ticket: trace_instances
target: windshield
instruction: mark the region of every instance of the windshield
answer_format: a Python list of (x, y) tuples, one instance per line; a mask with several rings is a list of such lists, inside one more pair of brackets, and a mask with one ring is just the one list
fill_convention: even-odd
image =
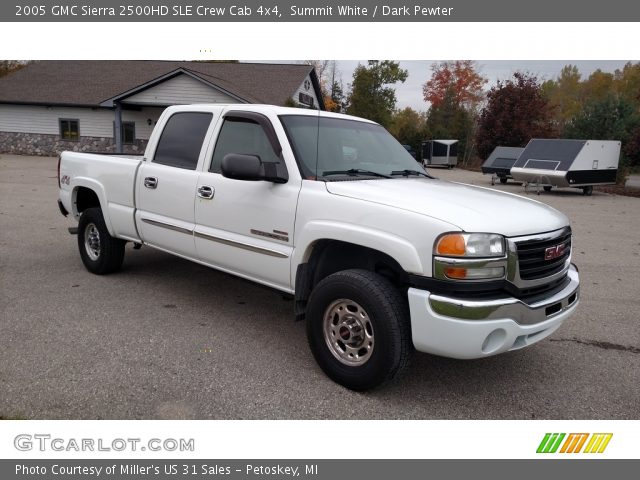
[(330, 181), (342, 179), (346, 176), (361, 178), (384, 178), (403, 172), (410, 171), (416, 174), (424, 174), (424, 169), (391, 134), (379, 125), (355, 120), (303, 115), (284, 115), (280, 117), (294, 150), (298, 164), (304, 178)]

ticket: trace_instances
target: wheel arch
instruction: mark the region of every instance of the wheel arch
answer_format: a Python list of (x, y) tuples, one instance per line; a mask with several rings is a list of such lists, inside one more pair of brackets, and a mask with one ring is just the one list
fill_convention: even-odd
[(85, 209), (95, 207), (100, 208), (107, 228), (111, 236), (115, 234), (112, 227), (108, 210), (108, 204), (104, 189), (101, 184), (90, 179), (75, 179), (72, 189), (72, 213), (77, 220)]
[(307, 302), (313, 288), (323, 279), (336, 272), (351, 269), (362, 269), (376, 273), (388, 279), (401, 290), (408, 285), (409, 278), (406, 268), (395, 258), (379, 249), (357, 243), (350, 242), (333, 238), (321, 238), (308, 245), (302, 257), (302, 262), (297, 264), (295, 275), (295, 315), (297, 320), (303, 320), (305, 316)]

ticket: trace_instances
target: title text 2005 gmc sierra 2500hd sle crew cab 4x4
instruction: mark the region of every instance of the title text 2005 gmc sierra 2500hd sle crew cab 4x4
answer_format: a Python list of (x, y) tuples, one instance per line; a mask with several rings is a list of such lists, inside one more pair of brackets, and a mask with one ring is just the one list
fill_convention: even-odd
[(412, 350), (463, 359), (479, 358), (526, 347), (552, 334), (577, 309), (579, 292), (578, 271), (571, 263), (571, 231), (567, 217), (546, 205), (514, 195), (432, 178), (386, 130), (371, 121), (331, 113), (263, 105), (178, 105), (165, 110), (153, 132), (143, 158), (63, 152), (59, 165), (60, 209), (79, 220), (77, 239), (81, 258), (88, 270), (99, 275), (117, 271), (123, 260), (125, 243), (145, 244), (294, 295), (296, 319), (305, 319), (309, 345), (319, 365), (330, 378), (352, 389), (366, 390), (396, 376), (407, 364)]

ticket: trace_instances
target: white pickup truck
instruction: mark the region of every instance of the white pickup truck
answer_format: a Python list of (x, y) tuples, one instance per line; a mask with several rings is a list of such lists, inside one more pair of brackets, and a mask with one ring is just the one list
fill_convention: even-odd
[(240, 104), (176, 106), (167, 108), (160, 118), (143, 157), (131, 157), (64, 152), (59, 162), (59, 209), (79, 220), (77, 235), (80, 256), (88, 271), (98, 274), (114, 273), (122, 264), (126, 242), (150, 246), (293, 295), (296, 319), (305, 319), (310, 349), (327, 376), (350, 389), (367, 390), (394, 377), (407, 366), (412, 350), (461, 359), (479, 358), (526, 347), (550, 335), (576, 310), (579, 298), (579, 273), (571, 261), (571, 231), (567, 216), (541, 203), (490, 189), (442, 181), (431, 177), (385, 129), (371, 121), (338, 114), (273, 106)]

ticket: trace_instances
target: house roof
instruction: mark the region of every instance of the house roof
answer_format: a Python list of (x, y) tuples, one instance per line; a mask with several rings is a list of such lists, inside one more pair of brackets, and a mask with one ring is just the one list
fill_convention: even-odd
[(112, 99), (119, 98), (124, 94), (138, 91), (141, 87), (152, 84), (165, 77), (170, 78), (172, 74), (187, 73), (246, 102), (282, 105), (291, 97), (309, 73), (321, 103), (322, 102), (316, 73), (311, 65), (219, 62), (131, 61), (118, 60), (114, 61), (36, 61), (0, 79), (0, 103), (59, 105), (103, 106)]

